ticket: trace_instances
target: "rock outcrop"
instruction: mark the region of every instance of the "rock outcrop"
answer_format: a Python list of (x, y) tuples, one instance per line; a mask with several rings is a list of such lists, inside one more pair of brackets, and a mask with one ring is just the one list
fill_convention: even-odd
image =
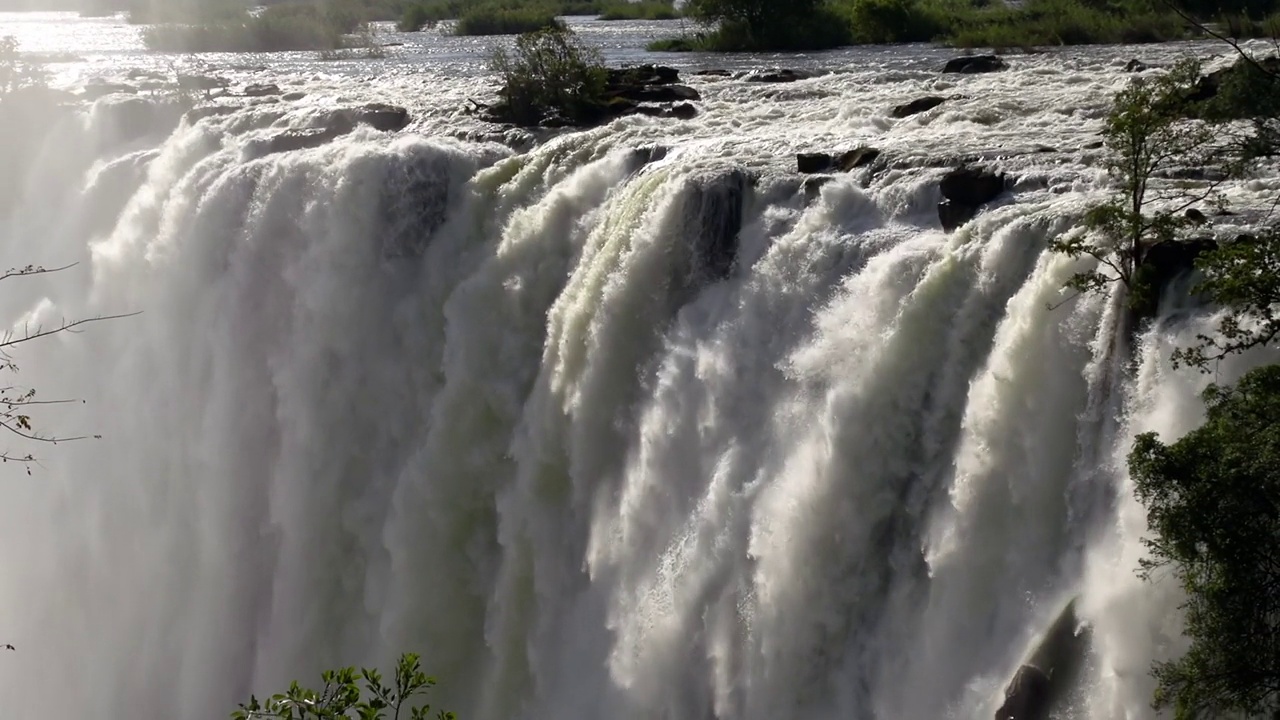
[(930, 110), (946, 102), (947, 98), (936, 96), (925, 96), (895, 107), (891, 111), (891, 116), (899, 119), (907, 117)]
[(773, 69), (773, 70), (754, 72), (747, 75), (744, 81), (759, 83), (788, 83), (817, 77), (818, 73), (811, 71), (784, 69)]
[(847, 172), (854, 169), (870, 165), (880, 157), (880, 150), (869, 147), (861, 147), (836, 155), (825, 153), (803, 153), (797, 155), (797, 171), (802, 174), (809, 174), (831, 172)]
[(983, 169), (966, 166), (953, 170), (945, 175), (940, 182), (940, 192), (943, 198), (938, 207), (939, 218), (943, 228), (949, 232), (959, 227), (973, 218), (981, 207), (1003, 193), (1007, 185), (1006, 178), (1002, 175)]
[(1003, 59), (995, 55), (981, 55), (955, 58), (947, 62), (942, 72), (947, 73), (973, 74), (994, 72), (1004, 70), (1008, 67)]
[(332, 112), (316, 127), (284, 131), (270, 138), (266, 145), (266, 154), (314, 148), (354, 131), (356, 127), (363, 124), (384, 132), (396, 132), (408, 125), (411, 119), (407, 110), (401, 107), (379, 103), (372, 103), (360, 107), (343, 109)]
[(486, 105), (472, 101), (474, 107), (469, 111), (490, 122), (509, 125), (550, 128), (591, 127), (628, 115), (638, 115), (682, 119), (694, 118), (699, 112), (692, 102), (702, 100), (697, 89), (679, 83), (679, 71), (670, 67), (654, 65), (642, 65), (634, 67), (610, 69), (607, 76), (607, 85), (601, 97), (572, 108), (545, 108), (541, 114), (517, 112), (504, 102)]
[(995, 720), (1047, 720), (1057, 704), (1074, 688), (1088, 650), (1089, 636), (1087, 629), (1082, 628), (1075, 611), (1075, 599), (1067, 604), (1041, 639), (1028, 661), (1020, 666), (1006, 688), (1004, 701), (994, 716)]
[(246, 97), (260, 97), (281, 95), (282, 92), (278, 85), (271, 83), (266, 83), (262, 84), (250, 84), (244, 88), (243, 93)]

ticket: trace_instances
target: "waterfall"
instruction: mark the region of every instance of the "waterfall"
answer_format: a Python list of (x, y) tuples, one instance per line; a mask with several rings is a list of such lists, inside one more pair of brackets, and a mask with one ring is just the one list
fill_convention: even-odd
[[(1169, 367), (1169, 351), (1213, 322), (1201, 314), (1170, 310), (1127, 345), (1115, 296), (1068, 299), (1062, 283), (1084, 265), (1048, 251), (1099, 190), (1087, 185), (991, 208), (956, 233), (943, 233), (934, 214), (939, 169), (839, 176), (818, 189), (732, 162), (714, 143), (640, 152), (610, 128), (558, 137), (523, 155), (494, 144), (363, 129), (317, 148), (272, 153), (264, 140), (301, 119), (261, 106), (174, 124), (123, 122), (109, 99), (46, 130), (0, 226), (10, 264), (78, 265), (64, 272), (11, 282), (0, 306), (10, 324), (139, 312), (20, 348), (18, 380), (48, 396), (85, 400), (38, 413), (41, 426), (62, 435), (101, 434), (103, 438), (40, 448), (32, 478), (6, 478), (0, 514), (0, 635), (20, 652), (0, 658), (0, 705), (10, 717), (219, 719), (243, 700), (343, 664), (387, 665), (401, 651), (422, 652), (441, 704), (475, 720), (989, 718), (1011, 673), (1068, 597), (1094, 629), (1087, 674), (1070, 718), (1151, 718), (1149, 664), (1178, 651), (1177, 591), (1135, 578), (1145, 524), (1123, 467), (1132, 434), (1154, 428), (1175, 438), (1200, 422), (1199, 390), (1211, 379)], [(1227, 380), (1259, 361), (1251, 355), (1224, 365)]]

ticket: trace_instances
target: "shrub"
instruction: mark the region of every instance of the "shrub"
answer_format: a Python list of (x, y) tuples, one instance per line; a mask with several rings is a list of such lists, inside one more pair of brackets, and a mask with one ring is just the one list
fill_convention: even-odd
[[(399, 660), (391, 684), (386, 684), (376, 669), (357, 670), (353, 667), (322, 673), (323, 685), (319, 691), (303, 687), (295, 681), (287, 692), (275, 695), (263, 702), (254, 697), (232, 714), (232, 720), (257, 720), (269, 718), (280, 720), (346, 720), (350, 718), (365, 720), (386, 720), (389, 713), (392, 719), (428, 720), (432, 708), (419, 700), (436, 685), (436, 680), (421, 671), (419, 656), (405, 653)], [(441, 710), (435, 716), (437, 720), (454, 720), (454, 713)]]
[(679, 18), (679, 14), (672, 3), (661, 0), (638, 0), (631, 2), (624, 0), (620, 2), (614, 2), (607, 6), (601, 14), (600, 19), (610, 21), (635, 19), (654, 20), (666, 20)]
[(860, 43), (884, 44), (931, 41), (946, 30), (947, 23), (941, 17), (937, 7), (927, 5), (920, 0), (856, 0), (844, 11), (851, 28), (853, 39)]
[(453, 30), (453, 34), (463, 36), (488, 35), (509, 35), (534, 32), (547, 29), (561, 30), (565, 27), (552, 11), (541, 8), (517, 9), (506, 9), (490, 6), (482, 6), (464, 13)]
[(501, 77), (502, 85), (499, 94), (507, 115), (513, 122), (523, 125), (536, 125), (549, 115), (558, 115), (573, 121), (587, 121), (600, 114), (600, 108), (604, 104), (608, 75), (598, 51), (581, 45), (571, 30), (552, 28), (520, 35), (512, 52), (498, 47), (491, 56), (490, 67)]
[(198, 24), (165, 24), (148, 27), (143, 32), (144, 43), (151, 50), (167, 52), (258, 52), (335, 49), (343, 46), (343, 35), (356, 27), (347, 28), (353, 21), (351, 15), (330, 12), (321, 6), (306, 4), (290, 4), (270, 7), (255, 15), (244, 13), (234, 19)]

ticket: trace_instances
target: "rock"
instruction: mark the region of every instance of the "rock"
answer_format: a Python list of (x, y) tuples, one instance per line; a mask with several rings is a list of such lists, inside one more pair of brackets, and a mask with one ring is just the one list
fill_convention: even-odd
[(895, 107), (891, 110), (891, 116), (900, 119), (929, 110), (945, 102), (946, 98), (935, 96), (926, 96)]
[(875, 148), (867, 147), (861, 147), (841, 154), (836, 160), (835, 165), (837, 169), (843, 172), (847, 172), (853, 169), (868, 166), (875, 162), (881, 156), (881, 151)]
[(1159, 301), (1170, 284), (1180, 276), (1193, 270), (1197, 259), (1202, 255), (1218, 248), (1218, 244), (1213, 238), (1197, 238), (1188, 240), (1159, 242), (1146, 249), (1134, 274), (1133, 291), (1130, 300), (1130, 309), (1134, 319), (1139, 320), (1155, 316), (1159, 309)]
[(247, 97), (260, 97), (280, 95), (282, 92), (277, 84), (252, 84), (245, 87), (243, 93)]
[(114, 83), (96, 80), (86, 85), (80, 96), (88, 100), (95, 100), (109, 95), (122, 94), (133, 95), (137, 94), (138, 90), (135, 86), (123, 83)]
[(1208, 221), (1207, 218), (1203, 212), (1195, 208), (1188, 208), (1184, 214), (1187, 220), (1198, 225), (1203, 225)]
[(296, 101), (304, 99), (307, 95), (306, 93), (296, 91), (287, 93), (281, 96), (281, 99), (285, 101)]
[(193, 124), (205, 118), (225, 116), (235, 112), (239, 109), (234, 106), (212, 105), (193, 108), (187, 111), (184, 118), (188, 124)]
[(938, 206), (939, 218), (944, 229), (949, 233), (974, 217), (981, 206), (993, 200), (1003, 192), (1006, 186), (1006, 178), (1002, 175), (980, 169), (969, 167), (962, 167), (951, 171), (940, 180), (940, 191), (943, 199)]
[(1129, 73), (1139, 73), (1150, 69), (1149, 65), (1137, 59), (1132, 59), (1124, 66), (1124, 72)]
[(729, 78), (733, 77), (733, 73), (724, 69), (708, 69), (693, 72), (693, 76), (712, 77)]
[(981, 55), (979, 56), (967, 56), (953, 59), (947, 62), (942, 72), (968, 74), (985, 73), (1005, 70), (1008, 66), (1003, 59), (995, 55)]
[(633, 148), (631, 152), (633, 157), (640, 165), (643, 165), (658, 161), (666, 157), (668, 152), (668, 148), (664, 146), (655, 145), (653, 146), (645, 146)]
[(1082, 149), (1100, 149), (1105, 147), (1105, 141), (1097, 140), (1098, 141), (1093, 141), (1084, 145)]
[(824, 153), (801, 153), (796, 156), (797, 162), (797, 171), (802, 174), (809, 174), (826, 172), (834, 166), (834, 160), (831, 155)]
[(701, 180), (695, 185), (689, 201), (696, 210), (698, 232), (695, 239), (693, 266), (694, 276), (707, 281), (719, 281), (729, 276), (736, 262), (747, 194), (753, 180), (743, 170), (735, 168)]
[(685, 120), (696, 118), (699, 112), (696, 106), (686, 102), (674, 104), (669, 110), (667, 116), (678, 119)]
[(225, 88), (230, 85), (230, 81), (224, 78), (212, 76), (177, 74), (177, 81), (180, 89), (187, 90), (202, 91), (207, 93), (215, 89)]
[(610, 86), (639, 85), (643, 86), (679, 83), (679, 71), (672, 67), (649, 64), (644, 65), (612, 69), (608, 69), (608, 82)]
[(995, 720), (1048, 720), (1056, 706), (1074, 687), (1088, 650), (1089, 636), (1087, 629), (1081, 628), (1074, 609), (1075, 599), (1067, 604), (1041, 638), (1030, 658), (1020, 666), (1006, 688), (1004, 702), (994, 715)]
[(402, 107), (381, 103), (371, 103), (355, 109), (340, 112), (349, 114), (353, 123), (369, 125), (380, 131), (387, 132), (395, 132), (401, 130), (409, 124), (411, 119), (407, 110)]
[(266, 148), (266, 154), (294, 151), (319, 147), (349, 132), (337, 127), (327, 127), (296, 130), (288, 130), (274, 136), (268, 141)]
[(746, 82), (767, 83), (788, 83), (813, 78), (818, 74), (810, 71), (802, 71), (787, 69), (775, 69), (775, 70), (756, 72), (748, 74), (745, 78)]
[(693, 88), (682, 85), (653, 85), (649, 86), (631, 87), (623, 88), (611, 94), (615, 97), (620, 97), (637, 103), (646, 102), (654, 102), (658, 103), (701, 100), (700, 94)]
[(141, 80), (166, 81), (169, 78), (163, 73), (139, 69), (132, 69), (127, 73), (126, 77), (130, 80), (136, 81)]

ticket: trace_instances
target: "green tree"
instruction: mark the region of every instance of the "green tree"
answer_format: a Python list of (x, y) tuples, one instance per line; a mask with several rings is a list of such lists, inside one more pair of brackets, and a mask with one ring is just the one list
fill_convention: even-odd
[(1085, 231), (1052, 242), (1051, 249), (1073, 257), (1088, 256), (1097, 260), (1097, 267), (1071, 276), (1067, 286), (1081, 293), (1101, 292), (1117, 281), (1129, 287), (1131, 308), (1146, 311), (1152, 309), (1156, 289), (1140, 270), (1147, 251), (1158, 243), (1175, 240), (1191, 221), (1183, 214), (1190, 206), (1209, 199), (1215, 184), (1192, 188), (1180, 183), (1157, 184), (1160, 176), (1178, 168), (1209, 168), (1223, 164), (1214, 124), (1189, 117), (1189, 100), (1201, 76), (1195, 61), (1182, 61), (1169, 72), (1154, 79), (1138, 78), (1117, 95), (1103, 131), (1108, 152), (1104, 165), (1118, 186), (1113, 198), (1092, 208), (1085, 216)]
[(1280, 712), (1280, 421), (1280, 364), (1248, 372), (1235, 387), (1210, 387), (1204, 395), (1207, 411), (1206, 424), (1169, 446), (1150, 433), (1139, 436), (1128, 460), (1138, 499), (1146, 506), (1151, 537), (1144, 541), (1150, 554), (1140, 565), (1146, 579), (1170, 573), (1186, 592), (1184, 632), (1192, 646), (1181, 659), (1156, 665), (1154, 672), (1158, 685), (1155, 706), (1173, 709), (1178, 720), (1235, 712), (1273, 717)]
[[(269, 718), (279, 720), (399, 720), (403, 717), (409, 720), (426, 720), (431, 717), (431, 707), (420, 700), (437, 682), (422, 671), (418, 654), (404, 654), (399, 659), (391, 684), (384, 683), (382, 676), (376, 669), (357, 670), (353, 667), (322, 673), (322, 687), (318, 690), (306, 688), (294, 682), (288, 690), (261, 702), (254, 696), (231, 715), (233, 720), (263, 720)], [(435, 714), (436, 720), (456, 720), (453, 713), (441, 710)]]
[(507, 117), (518, 125), (535, 125), (554, 114), (576, 122), (588, 120), (597, 113), (604, 99), (608, 75), (598, 50), (584, 46), (572, 31), (562, 28), (549, 28), (535, 32), (522, 34), (516, 40), (514, 53), (498, 46), (490, 58), (490, 68), (500, 76), (502, 83), (499, 93)]

